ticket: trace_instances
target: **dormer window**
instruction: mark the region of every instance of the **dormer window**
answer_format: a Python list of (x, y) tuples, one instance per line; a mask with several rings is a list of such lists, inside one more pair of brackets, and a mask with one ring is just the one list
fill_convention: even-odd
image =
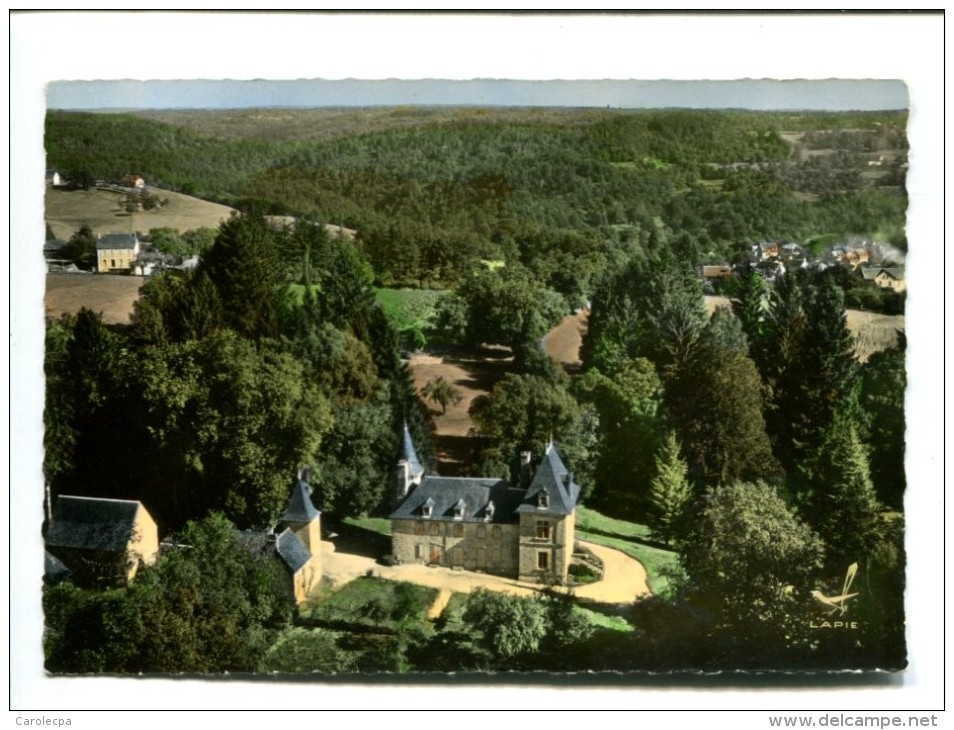
[(491, 501), (489, 501), (485, 509), (485, 518), (484, 516), (485, 521), (491, 521), (493, 517), (495, 509), (494, 503)]
[(537, 498), (538, 508), (545, 509), (549, 507), (549, 494), (543, 490), (538, 493)]
[(428, 498), (426, 502), (422, 505), (422, 516), (427, 519), (431, 518), (433, 510), (434, 502), (432, 498)]
[(464, 501), (461, 497), (454, 506), (453, 515), (454, 520), (462, 520), (464, 516), (465, 508), (466, 506)]

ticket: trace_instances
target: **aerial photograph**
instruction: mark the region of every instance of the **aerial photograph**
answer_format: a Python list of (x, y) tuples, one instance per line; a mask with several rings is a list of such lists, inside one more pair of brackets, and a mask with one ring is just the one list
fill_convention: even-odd
[(903, 675), (909, 666), (906, 431), (910, 91), (904, 79), (466, 79), (440, 78), (137, 79), (54, 80), (43, 89), (42, 477), (27, 498), (41, 518), (27, 528), (42, 541), (43, 563), (33, 565), (42, 611), (42, 667), (48, 678), (117, 677), (292, 681), (299, 687), (339, 681), (531, 680), (731, 673)]

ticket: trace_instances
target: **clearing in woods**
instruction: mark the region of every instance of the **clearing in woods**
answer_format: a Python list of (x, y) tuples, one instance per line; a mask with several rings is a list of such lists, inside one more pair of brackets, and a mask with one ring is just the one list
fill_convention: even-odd
[[(430, 403), (425, 404), (431, 409), (435, 425), (433, 441), (437, 453), (439, 473), (449, 476), (468, 475), (475, 456), (475, 443), (469, 436), (473, 424), (469, 414), (469, 409), (475, 398), (489, 392), (511, 367), (513, 360), (509, 349), (501, 347), (485, 347), (479, 350), (456, 350), (442, 354), (425, 352), (414, 353), (409, 362), (418, 393), (432, 379), (442, 376), (461, 391), (462, 401), (448, 404), (446, 413), (441, 414), (440, 407)], [(586, 318), (586, 311), (565, 317), (544, 339), (544, 346), (547, 353), (571, 372), (580, 366), (579, 353)]]

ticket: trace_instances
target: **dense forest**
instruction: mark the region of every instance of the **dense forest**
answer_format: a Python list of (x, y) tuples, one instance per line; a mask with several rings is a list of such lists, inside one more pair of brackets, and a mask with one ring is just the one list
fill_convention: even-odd
[[(764, 240), (810, 241), (863, 236), (905, 249), (904, 114), (781, 114), (685, 111), (504, 113), (423, 111), (394, 123), (308, 134), (307, 127), (214, 136), (197, 115), (173, 124), (139, 116), (50, 112), (47, 121), (47, 162), (80, 187), (141, 173), (150, 184), (234, 205), (242, 212), (221, 226), (193, 272), (170, 271), (147, 281), (129, 327), (109, 328), (88, 309), (47, 325), (46, 474), (52, 493), (135, 497), (149, 504), (163, 533), (180, 533), (222, 552), (248, 577), (242, 616), (224, 608), (204, 633), (196, 631), (164, 593), (199, 569), (179, 561), (157, 568), (131, 590), (95, 595), (62, 586), (47, 591), (48, 664), (55, 671), (279, 670), (261, 659), (263, 647), (296, 641), (322, 671), (422, 671), (553, 667), (559, 656), (578, 657), (579, 669), (886, 667), (903, 667), (904, 342), (859, 363), (844, 316), (848, 282), (837, 269), (794, 271), (769, 284), (754, 271), (742, 271), (728, 292), (732, 305), (707, 315), (698, 264), (744, 262), (751, 244)], [(513, 368), (471, 411), (479, 472), (508, 478), (522, 450), (538, 451), (553, 437), (584, 488), (586, 502), (611, 516), (648, 524), (656, 542), (680, 556), (669, 593), (635, 604), (624, 619), (637, 630), (607, 653), (606, 635), (589, 630), (556, 595), (525, 602), (478, 595), (435, 635), (396, 621), (396, 655), (346, 650), (350, 639), (322, 625), (311, 635), (278, 610), (267, 579), (231, 551), (223, 524), (267, 529), (279, 518), (296, 468), (314, 467), (315, 503), (335, 518), (388, 514), (390, 473), (404, 422), (429, 461), (427, 416), (401, 354), (408, 344), (374, 299), (381, 285), (443, 290), (426, 325), (427, 340), (457, 347), (497, 344), (513, 351)], [(804, 631), (812, 590), (821, 579), (834, 590), (852, 563), (864, 570), (869, 601), (863, 631), (824, 646)], [(159, 645), (136, 657), (119, 636), (84, 635), (95, 651), (69, 632), (92, 616), (101, 625), (118, 605), (132, 624), (175, 622), (190, 653), (186, 659)], [(580, 373), (568, 374), (542, 351), (540, 339), (564, 314), (590, 305)], [(217, 663), (207, 661), (220, 620), (248, 634)], [(537, 631), (503, 639), (492, 628), (510, 620)], [(323, 222), (358, 230), (355, 241), (329, 236)], [(406, 594), (393, 608), (395, 621), (419, 601)], [(275, 226), (274, 215), (295, 216), (295, 225)]]

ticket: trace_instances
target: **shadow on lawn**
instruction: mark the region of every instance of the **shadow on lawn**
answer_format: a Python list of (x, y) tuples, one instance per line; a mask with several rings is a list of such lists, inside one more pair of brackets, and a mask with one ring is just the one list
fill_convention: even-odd
[(612, 531), (588, 527), (578, 527), (579, 533), (587, 533), (606, 537), (667, 551), (674, 551), (673, 547), (662, 542), (650, 539), (632, 535), (627, 535)]
[(336, 521), (330, 521), (325, 525), (327, 532), (327, 539), (334, 543), (336, 552), (346, 553), (376, 559), (391, 552), (391, 541), (389, 537), (365, 528)]

